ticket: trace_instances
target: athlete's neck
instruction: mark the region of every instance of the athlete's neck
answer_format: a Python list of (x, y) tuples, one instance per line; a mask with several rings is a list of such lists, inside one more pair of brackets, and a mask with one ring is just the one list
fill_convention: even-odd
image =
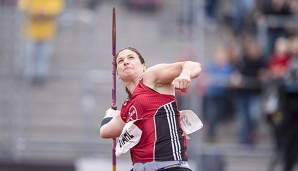
[(140, 76), (135, 79), (135, 80), (125, 83), (125, 85), (131, 94), (132, 94), (135, 89), (139, 83), (143, 76), (144, 75), (140, 75)]

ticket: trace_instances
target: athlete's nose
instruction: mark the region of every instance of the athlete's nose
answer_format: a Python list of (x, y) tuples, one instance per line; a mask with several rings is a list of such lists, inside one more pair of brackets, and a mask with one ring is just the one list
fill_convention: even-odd
[(125, 59), (124, 58), (124, 63), (123, 61), (124, 65), (128, 65), (129, 63), (129, 61)]

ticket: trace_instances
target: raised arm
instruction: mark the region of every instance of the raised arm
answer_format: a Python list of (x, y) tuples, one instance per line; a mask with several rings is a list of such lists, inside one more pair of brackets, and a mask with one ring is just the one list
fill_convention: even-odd
[(182, 89), (180, 90), (185, 91), (188, 89), (191, 79), (198, 77), (201, 71), (201, 65), (197, 62), (187, 61), (185, 62), (180, 62), (169, 64), (159, 64), (152, 67), (148, 68), (144, 74), (144, 80), (145, 84), (158, 91), (159, 87), (166, 87), (166, 90), (171, 88)]

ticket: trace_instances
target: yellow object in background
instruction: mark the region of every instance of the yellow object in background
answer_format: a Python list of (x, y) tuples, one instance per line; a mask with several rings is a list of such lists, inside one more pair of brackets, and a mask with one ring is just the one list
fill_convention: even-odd
[(37, 40), (41, 40), (50, 39), (55, 35), (56, 29), (56, 17), (60, 14), (64, 7), (64, 1), (62, 0), (19, 0), (18, 5), (19, 9), (26, 15), (26, 28), (25, 26), (27, 36), (30, 38)]

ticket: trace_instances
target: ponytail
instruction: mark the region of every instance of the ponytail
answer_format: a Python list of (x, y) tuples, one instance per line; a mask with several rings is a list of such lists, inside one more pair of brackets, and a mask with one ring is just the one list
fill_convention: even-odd
[(130, 99), (132, 94), (131, 93), (128, 89), (129, 88), (125, 87), (125, 90), (128, 96), (128, 99)]

